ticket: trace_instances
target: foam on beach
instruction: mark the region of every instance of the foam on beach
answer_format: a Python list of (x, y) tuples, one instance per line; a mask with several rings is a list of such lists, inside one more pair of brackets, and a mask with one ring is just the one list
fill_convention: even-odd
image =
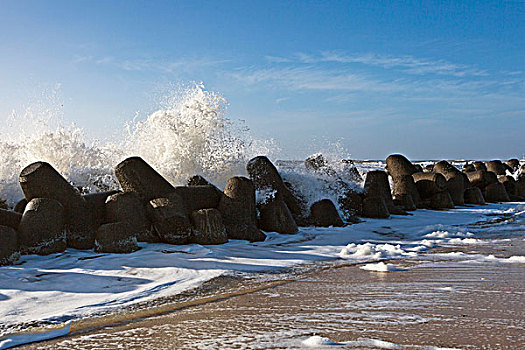
[(381, 272), (402, 271), (407, 269), (405, 269), (397, 266), (391, 263), (388, 263), (381, 262), (372, 264), (367, 264), (365, 265), (360, 267), (361, 269), (369, 271)]
[(335, 342), (326, 337), (316, 336), (312, 336), (302, 341), (303, 346), (311, 348), (318, 348), (341, 347), (348, 348), (371, 349), (411, 349), (434, 350), (462, 350), (455, 348), (445, 348), (441, 347), (409, 344), (409, 345), (398, 344), (378, 339), (364, 338), (351, 341)]
[(343, 258), (366, 258), (373, 259), (390, 258), (410, 256), (414, 256), (418, 255), (414, 252), (408, 252), (402, 249), (401, 245), (383, 244), (373, 244), (368, 242), (363, 244), (359, 244), (351, 243), (341, 250), (340, 255)]

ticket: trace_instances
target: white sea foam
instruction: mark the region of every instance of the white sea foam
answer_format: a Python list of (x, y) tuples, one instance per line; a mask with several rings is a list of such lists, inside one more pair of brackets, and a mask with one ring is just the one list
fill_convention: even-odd
[(478, 255), (473, 255), (469, 256), (470, 258), (471, 259), (464, 261), (467, 263), (480, 263), (489, 262), (502, 263), (521, 264), (525, 264), (525, 256), (513, 256), (506, 258), (500, 258), (493, 255), (482, 255), (476, 254)]
[(389, 263), (380, 262), (378, 263), (367, 264), (365, 265), (360, 267), (361, 269), (369, 271), (384, 272), (397, 271), (401, 271), (406, 270), (406, 269), (398, 267), (396, 265)]
[(464, 233), (462, 232), (458, 232), (452, 233), (448, 231), (434, 231), (434, 232), (424, 235), (424, 237), (433, 238), (441, 238), (460, 237), (470, 237), (474, 235), (473, 233), (468, 232)]
[(447, 243), (452, 244), (479, 244), (485, 242), (483, 241), (478, 239), (472, 238), (453, 238), (449, 240), (448, 239)]
[(375, 244), (367, 242), (368, 243), (360, 244), (351, 243), (341, 250), (340, 257), (344, 258), (348, 258), (363, 259), (363, 258), (372, 259), (391, 258), (409, 256), (417, 256), (417, 253), (413, 252), (408, 252), (402, 249), (401, 245), (383, 244)]
[(340, 342), (335, 342), (328, 338), (319, 336), (313, 336), (302, 341), (302, 345), (307, 347), (322, 348), (326, 348), (334, 346), (337, 347), (341, 346), (345, 348), (388, 349), (411, 349), (434, 350), (462, 350), (457, 348), (446, 348), (434, 346), (422, 345), (415, 345), (411, 344), (407, 345), (390, 342), (378, 339), (362, 338), (357, 340)]
[(303, 346), (318, 348), (316, 347), (322, 346), (326, 346), (343, 345), (345, 344), (338, 343), (333, 341), (328, 338), (319, 336), (312, 336), (302, 341)]

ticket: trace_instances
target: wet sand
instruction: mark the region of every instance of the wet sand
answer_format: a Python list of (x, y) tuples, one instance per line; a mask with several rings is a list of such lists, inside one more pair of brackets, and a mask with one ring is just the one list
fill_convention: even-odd
[[(396, 260), (391, 262), (408, 270), (384, 273), (364, 271), (357, 265), (338, 265), (326, 266), (314, 272), (296, 275), (293, 280), (275, 284), (270, 284), (229, 295), (220, 293), (209, 299), (165, 314), (85, 332), (76, 332), (68, 337), (26, 346), (27, 349), (231, 349), (275, 349), (304, 347), (302, 341), (313, 335), (327, 337), (336, 342), (348, 342), (340, 347), (366, 349), (391, 348), (395, 345), (377, 343), (366, 346), (350, 342), (364, 338), (375, 339), (405, 345), (413, 349), (423, 349), (427, 346), (469, 349), (523, 349), (525, 342), (525, 265), (506, 263), (465, 263), (432, 256), (424, 256), (414, 260)], [(495, 245), (491, 243), (489, 252), (485, 246), (465, 246), (461, 250), (471, 253), (489, 253), (502, 257), (523, 255), (525, 244), (522, 237)], [(439, 249), (458, 251), (457, 247)]]

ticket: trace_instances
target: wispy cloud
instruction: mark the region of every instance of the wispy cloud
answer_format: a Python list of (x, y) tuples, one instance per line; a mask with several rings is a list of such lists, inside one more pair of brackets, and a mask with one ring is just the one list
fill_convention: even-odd
[(93, 57), (91, 56), (76, 55), (75, 57), (74, 55), (73, 61), (74, 63), (78, 63), (89, 62), (93, 60)]
[(359, 64), (399, 70), (405, 73), (417, 75), (432, 74), (453, 76), (456, 77), (466, 77), (470, 76), (479, 77), (487, 76), (489, 72), (472, 66), (448, 62), (444, 60), (435, 60), (423, 58), (418, 58), (408, 55), (399, 56), (383, 55), (371, 53), (350, 55), (338, 52), (327, 51), (317, 55), (311, 55), (303, 53), (298, 53), (293, 56), (288, 58), (282, 57), (267, 56), (268, 61), (279, 63), (287, 63), (291, 62), (308, 64), (327, 63), (350, 64)]
[(289, 58), (274, 56), (267, 55), (266, 57), (265, 55), (265, 59), (270, 62), (277, 63), (288, 63), (293, 62), (293, 60)]
[(289, 100), (289, 97), (283, 97), (275, 99), (275, 103), (278, 104), (282, 103)]
[(84, 56), (76, 56), (74, 59), (74, 63), (93, 63), (99, 65), (109, 65), (119, 69), (127, 71), (144, 72), (153, 71), (165, 73), (175, 73), (184, 70), (191, 70), (199, 67), (214, 66), (229, 62), (229, 60), (217, 60), (205, 58), (186, 58), (174, 60), (153, 57), (151, 58), (121, 58), (109, 56), (102, 57)]
[(237, 80), (251, 85), (266, 83), (272, 86), (296, 90), (343, 91), (377, 91), (390, 92), (403, 90), (402, 84), (397, 82), (384, 82), (377, 80), (371, 79), (363, 75), (334, 70), (328, 70), (311, 67), (280, 67), (261, 69), (252, 68), (244, 68), (230, 75)]

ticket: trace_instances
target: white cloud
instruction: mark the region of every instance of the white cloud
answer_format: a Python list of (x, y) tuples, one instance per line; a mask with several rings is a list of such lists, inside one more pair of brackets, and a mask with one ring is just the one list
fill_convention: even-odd
[(277, 63), (288, 63), (292, 62), (292, 60), (288, 58), (281, 57), (268, 55), (264, 57), (266, 58), (265, 59), (270, 62)]
[(202, 67), (219, 65), (230, 61), (228, 60), (215, 60), (204, 58), (186, 58), (174, 60), (155, 58), (130, 58), (126, 59), (108, 56), (103, 57), (83, 56), (75, 56), (74, 61), (76, 63), (94, 63), (98, 65), (109, 65), (127, 71), (135, 71), (139, 72), (152, 71), (156, 71), (166, 73), (173, 73), (184, 70), (185, 71)]
[(418, 75), (429, 74), (447, 75), (457, 77), (475, 76), (480, 77), (489, 75), (486, 71), (471, 66), (452, 63), (442, 60), (433, 60), (422, 58), (418, 58), (408, 55), (398, 56), (380, 55), (371, 53), (365, 54), (348, 55), (335, 52), (327, 51), (318, 56), (313, 56), (302, 53), (295, 54), (298, 62), (310, 64), (315, 63), (334, 63), (347, 64), (356, 63), (373, 66), (381, 67), (387, 69), (397, 69), (406, 73)]
[(264, 69), (246, 68), (231, 74), (236, 79), (247, 84), (256, 84), (267, 83), (276, 86), (293, 90), (312, 90), (335, 91), (376, 91), (391, 92), (403, 90), (405, 88), (397, 81), (387, 82), (371, 79), (365, 76), (342, 71), (320, 69), (313, 67), (278, 67)]

